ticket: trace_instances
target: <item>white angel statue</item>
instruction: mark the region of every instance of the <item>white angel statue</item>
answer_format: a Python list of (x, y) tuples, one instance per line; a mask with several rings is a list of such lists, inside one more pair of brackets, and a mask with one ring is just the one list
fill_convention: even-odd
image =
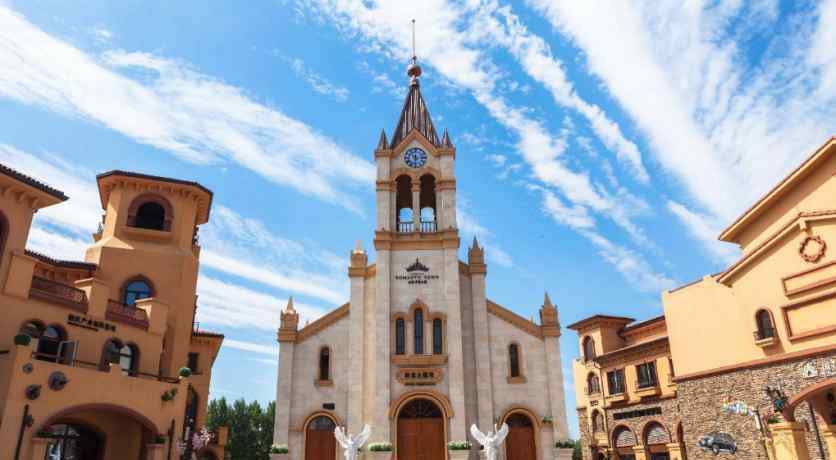
[(472, 425), (470, 429), (472, 437), (483, 446), (485, 450), (487, 460), (496, 460), (499, 447), (501, 446), (508, 433), (508, 426), (504, 422), (498, 430), (495, 424), (494, 427), (494, 431), (490, 431), (486, 434), (481, 432), (475, 424)]
[(371, 434), (371, 430), (369, 426), (365, 424), (360, 434), (353, 436), (346, 432), (343, 427), (337, 427), (334, 431), (335, 438), (344, 450), (345, 460), (356, 460), (359, 451), (369, 438)]

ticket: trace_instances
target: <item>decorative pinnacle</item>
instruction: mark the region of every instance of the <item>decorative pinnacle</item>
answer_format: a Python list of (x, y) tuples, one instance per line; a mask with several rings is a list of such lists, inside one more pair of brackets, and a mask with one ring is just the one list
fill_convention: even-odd
[(407, 74), (410, 78), (410, 85), (418, 85), (418, 77), (423, 73), (420, 67), (417, 63), (417, 57), (415, 49), (415, 19), (412, 19), (412, 55), (411, 62), (407, 69)]
[(356, 242), (356, 243), (354, 251), (356, 253), (360, 253), (364, 252), (363, 250), (362, 241), (358, 239)]
[(388, 140), (384, 129), (382, 129), (377, 147), (377, 150), (384, 150), (388, 148)]
[(448, 133), (447, 129), (445, 128), (441, 142), (444, 147), (452, 148), (453, 146)]
[(474, 235), (472, 246), (473, 249), (480, 249), (480, 247), (476, 236)]
[(286, 307), (285, 312), (290, 313), (295, 313), (295, 310), (292, 296), (290, 296)]
[(544, 300), (544, 304), (542, 304), (546, 307), (554, 307), (551, 301), (547, 291), (545, 291)]

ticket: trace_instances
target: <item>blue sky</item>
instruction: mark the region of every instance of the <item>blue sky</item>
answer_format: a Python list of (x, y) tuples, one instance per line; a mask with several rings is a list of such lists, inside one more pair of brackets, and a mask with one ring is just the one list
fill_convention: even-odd
[[(421, 87), (438, 130), (448, 128), (456, 147), (460, 226), (466, 242), (477, 234), (489, 257), (488, 297), (526, 317), (534, 316), (547, 289), (565, 325), (599, 311), (644, 319), (661, 313), (660, 291), (722, 269), (736, 258), (737, 248), (715, 241), (718, 232), (836, 131), (836, 29), (836, 2), (646, 1), (629, 2), (528, 0), (508, 4), (491, 0), (382, 2), (354, 0), (318, 0), (239, 2), (0, 1), (0, 160), (66, 191), (71, 201), (38, 213), (28, 246), (59, 258), (80, 259), (100, 216), (94, 174), (115, 168), (196, 180), (216, 192), (212, 222), (201, 230), (203, 247), (198, 318), (204, 327), (226, 333), (227, 340), (214, 369), (213, 396), (267, 400), (274, 398), (277, 315), (291, 294), (306, 321), (313, 319), (347, 300), (346, 257), (358, 239), (370, 249), (373, 226), (373, 150), (382, 127), (392, 134), (407, 86), (405, 69), (410, 53), (410, 19), (417, 19), (417, 51), (424, 70)], [(566, 370), (577, 353), (576, 336), (567, 329), (561, 340)], [(574, 407), (574, 388), (567, 387), (568, 408)]]

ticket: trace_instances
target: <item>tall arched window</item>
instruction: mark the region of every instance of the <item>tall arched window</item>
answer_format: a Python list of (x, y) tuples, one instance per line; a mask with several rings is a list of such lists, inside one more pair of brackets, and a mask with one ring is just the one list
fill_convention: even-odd
[(587, 394), (595, 394), (600, 393), (600, 384), (598, 376), (593, 373), (589, 373), (587, 379)]
[(756, 313), (757, 333), (757, 339), (761, 340), (775, 337), (775, 331), (771, 316), (768, 310), (762, 309)]
[(153, 291), (149, 282), (143, 279), (134, 279), (126, 284), (124, 288), (124, 293), (122, 302), (126, 305), (133, 306), (137, 300), (152, 297)]
[(604, 428), (604, 421), (603, 416), (601, 412), (596, 409), (593, 413), (592, 422), (593, 432), (601, 432), (605, 431)]
[(419, 308), (414, 311), (414, 354), (424, 354), (424, 329), (423, 310)]
[(50, 361), (59, 361), (59, 351), (61, 342), (66, 341), (66, 334), (61, 326), (51, 325), (45, 328), (39, 338), (37, 348), (37, 355), (38, 359)]
[(396, 206), (397, 232), (410, 232), (414, 231), (414, 217), (412, 187), (412, 180), (410, 176), (406, 175), (401, 175), (396, 178)]
[(433, 354), (443, 354), (443, 321), (439, 318), (433, 319)]
[(395, 324), (395, 346), (397, 355), (401, 355), (405, 354), (405, 322), (403, 318), (397, 318)]
[(160, 195), (152, 193), (148, 193), (135, 198), (129, 207), (127, 225), (131, 227), (161, 231), (170, 231), (173, 220), (173, 209), (170, 203), (167, 199)]
[(584, 360), (587, 361), (594, 359), (596, 355), (595, 352), (594, 340), (588, 336), (583, 339), (583, 346)]
[(319, 381), (330, 381), (330, 350), (328, 347), (324, 347), (320, 350), (319, 359)]
[(520, 365), (519, 346), (516, 343), (510, 344), (508, 349), (509, 357), (510, 377), (513, 378), (522, 376), (521, 375)]

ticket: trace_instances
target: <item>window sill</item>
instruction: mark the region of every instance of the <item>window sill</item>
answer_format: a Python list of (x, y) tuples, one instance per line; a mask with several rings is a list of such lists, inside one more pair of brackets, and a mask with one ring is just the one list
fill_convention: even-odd
[(333, 381), (331, 380), (315, 380), (314, 382), (315, 386), (320, 387), (332, 387), (333, 385)]
[(756, 339), (755, 341), (755, 345), (762, 348), (772, 346), (778, 343), (778, 341), (777, 337), (773, 336), (774, 337), (769, 337), (761, 339)]
[(173, 233), (170, 231), (163, 231), (126, 226), (121, 229), (123, 233), (135, 239), (153, 241), (165, 242), (173, 239)]
[(626, 401), (627, 400), (627, 396), (625, 392), (619, 392), (621, 393), (611, 394), (606, 397), (607, 401), (613, 403)]
[(653, 396), (657, 395), (661, 392), (658, 384), (653, 385), (645, 387), (637, 388), (636, 391), (636, 395), (640, 397)]
[(523, 384), (527, 382), (527, 380), (525, 376), (519, 376), (515, 377), (508, 377), (506, 381), (510, 384)]

